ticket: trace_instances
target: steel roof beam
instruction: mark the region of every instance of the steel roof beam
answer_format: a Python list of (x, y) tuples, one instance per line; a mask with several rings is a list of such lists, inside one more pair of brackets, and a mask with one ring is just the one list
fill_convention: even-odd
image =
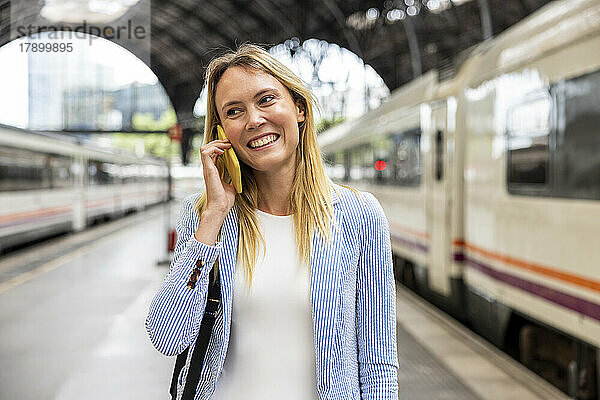
[(492, 17), (489, 4), (489, 0), (477, 0), (478, 2), (480, 12), (481, 26), (483, 40), (489, 39), (493, 37)]

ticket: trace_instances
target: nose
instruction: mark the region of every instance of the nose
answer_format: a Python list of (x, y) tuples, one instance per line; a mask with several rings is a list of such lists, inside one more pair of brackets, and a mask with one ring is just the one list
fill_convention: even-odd
[(253, 130), (259, 127), (267, 121), (262, 114), (261, 110), (260, 110), (255, 107), (250, 107), (247, 112), (246, 129), (249, 130)]

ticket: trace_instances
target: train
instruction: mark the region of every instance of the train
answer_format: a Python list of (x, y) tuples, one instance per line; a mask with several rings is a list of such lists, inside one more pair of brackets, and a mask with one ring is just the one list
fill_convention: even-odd
[(549, 3), (499, 35), (468, 50), (459, 56), (455, 73), (446, 75), (431, 71), (395, 90), (380, 107), (325, 131), (318, 137), (330, 176), (334, 181), (374, 193), (389, 219), (396, 279), (462, 322), (525, 365), (576, 399), (599, 399), (600, 387), (600, 232), (600, 8), (599, 0), (562, 0)]
[(79, 231), (97, 222), (121, 216), (170, 199), (169, 165), (166, 160), (150, 156), (140, 157), (120, 150), (101, 147), (63, 134), (37, 132), (0, 124), (0, 253), (28, 243), (62, 233)]

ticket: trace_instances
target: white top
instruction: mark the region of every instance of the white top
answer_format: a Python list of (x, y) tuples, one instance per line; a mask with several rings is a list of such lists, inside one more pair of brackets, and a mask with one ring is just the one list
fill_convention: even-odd
[(310, 297), (310, 274), (308, 266), (299, 260), (292, 216), (276, 216), (255, 209), (260, 229), (266, 242), (266, 254), (263, 260), (264, 250), (260, 244), (252, 285), (249, 292), (244, 268), (240, 261), (236, 266), (233, 301), (231, 334), (224, 366), (212, 399), (218, 400), (241, 399), (249, 400), (258, 399), (292, 399), (304, 400), (317, 398), (315, 374), (316, 367)]

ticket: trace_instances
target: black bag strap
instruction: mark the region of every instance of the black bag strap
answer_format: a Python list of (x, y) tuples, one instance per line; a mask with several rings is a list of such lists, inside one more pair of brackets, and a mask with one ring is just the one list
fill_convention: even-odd
[[(208, 346), (215, 320), (219, 304), (221, 300), (220, 285), (220, 280), (216, 275), (216, 263), (210, 273), (206, 306), (194, 348), (183, 393), (182, 400), (193, 400), (199, 380), (205, 356)], [(177, 394), (177, 383), (180, 372), (186, 362), (189, 347), (177, 356), (173, 373), (170, 389), (171, 399), (176, 400)], [(194, 288), (196, 281), (203, 263), (199, 261), (188, 283), (188, 287)]]

